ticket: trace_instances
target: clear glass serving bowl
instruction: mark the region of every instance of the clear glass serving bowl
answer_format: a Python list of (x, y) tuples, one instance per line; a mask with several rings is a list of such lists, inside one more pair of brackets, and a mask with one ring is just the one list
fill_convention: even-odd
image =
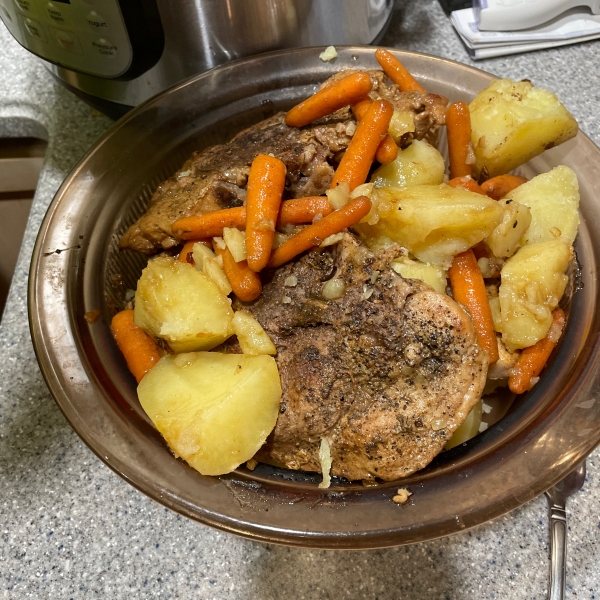
[[(33, 340), (40, 366), (53, 396), (73, 428), (102, 461), (138, 489), (173, 510), (208, 525), (257, 540), (319, 548), (375, 548), (409, 543), (451, 534), (507, 512), (553, 486), (599, 443), (598, 365), (600, 320), (597, 310), (600, 239), (600, 204), (597, 197), (600, 178), (600, 150), (583, 134), (531, 161), (522, 171), (530, 176), (565, 163), (580, 177), (582, 222), (576, 245), (583, 287), (567, 296), (568, 323), (564, 337), (540, 383), (529, 393), (519, 398), (498, 421), (474, 439), (438, 456), (429, 467), (401, 481), (370, 487), (338, 481), (328, 490), (318, 489), (319, 476), (262, 465), (252, 472), (243, 467), (221, 478), (203, 476), (175, 458), (138, 404), (135, 382), (116, 347), (109, 328), (110, 318), (122, 304), (127, 288), (134, 288), (146, 258), (117, 249), (118, 236), (140, 215), (156, 186), (178, 169), (193, 151), (229, 140), (239, 130), (292, 105), (314, 91), (327, 77), (345, 68), (377, 68), (372, 47), (344, 47), (332, 63), (319, 61), (320, 49), (287, 50), (238, 61), (197, 76), (154, 97), (124, 117), (92, 147), (61, 186), (43, 222), (33, 255), (29, 291), (29, 313)], [(429, 91), (467, 102), (493, 79), (492, 75), (458, 63), (429, 56), (392, 50)], [(400, 507), (391, 500), (399, 486), (414, 492), (408, 504)], [(83, 315), (100, 308), (101, 318), (89, 325)]]

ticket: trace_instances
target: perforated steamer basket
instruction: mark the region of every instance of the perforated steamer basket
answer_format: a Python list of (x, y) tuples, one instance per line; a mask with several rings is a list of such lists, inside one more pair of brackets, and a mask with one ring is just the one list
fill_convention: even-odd
[[(359, 483), (337, 482), (328, 490), (317, 489), (321, 477), (262, 465), (252, 472), (243, 467), (226, 477), (205, 477), (175, 458), (142, 410), (137, 399), (135, 383), (113, 341), (109, 327), (111, 315), (122, 306), (126, 289), (133, 288), (145, 262), (144, 256), (117, 250), (117, 239), (142, 212), (156, 186), (178, 169), (193, 151), (226, 141), (242, 129), (308, 96), (324, 79), (345, 68), (377, 68), (371, 47), (338, 48), (338, 58), (329, 64), (318, 60), (319, 48), (277, 52), (242, 60), (200, 75), (160, 94), (128, 114), (91, 148), (61, 186), (44, 219), (33, 254), (29, 291), (30, 324), (36, 353), (50, 391), (73, 428), (102, 461), (134, 486), (167, 507), (210, 526), (258, 540), (301, 546), (328, 548), (370, 548), (399, 545), (451, 534), (508, 512), (556, 483), (598, 444), (600, 415), (598, 368), (600, 317), (596, 312), (600, 242), (600, 150), (583, 134), (533, 160), (522, 169), (529, 177), (563, 163), (577, 172), (581, 190), (581, 229), (576, 243), (583, 287), (567, 300), (569, 316), (566, 332), (548, 370), (532, 391), (517, 400), (505, 417), (474, 439), (437, 457), (429, 467), (403, 480), (366, 488)], [(494, 78), (487, 73), (450, 61), (419, 54), (393, 51), (428, 89), (456, 100), (469, 100)], [(414, 492), (407, 506), (396, 506), (391, 499), (399, 485)], [(88, 325), (84, 314), (98, 308), (102, 317)]]

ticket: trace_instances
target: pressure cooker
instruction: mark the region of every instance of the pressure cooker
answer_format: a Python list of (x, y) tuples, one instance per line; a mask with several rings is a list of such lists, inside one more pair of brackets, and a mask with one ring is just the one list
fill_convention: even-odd
[(110, 114), (121, 114), (157, 93), (183, 79), (233, 59), (282, 48), (345, 44), (361, 45), (376, 42), (383, 34), (391, 16), (394, 0), (0, 0), (0, 16), (9, 30), (19, 43), (45, 61), (48, 68), (59, 81), (92, 104)]

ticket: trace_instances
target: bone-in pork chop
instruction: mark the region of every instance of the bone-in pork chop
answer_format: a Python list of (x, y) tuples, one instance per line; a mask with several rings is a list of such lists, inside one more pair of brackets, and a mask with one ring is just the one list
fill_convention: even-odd
[[(353, 480), (380, 478), (392, 481), (423, 468), (437, 455), (480, 397), (485, 383), (488, 363), (487, 354), (477, 345), (475, 332), (469, 317), (450, 297), (437, 293), (420, 281), (403, 279), (389, 267), (389, 260), (399, 253), (398, 247), (373, 254), (348, 233), (337, 245), (307, 253), (297, 260), (278, 269), (264, 288), (262, 296), (252, 304), (236, 306), (250, 311), (264, 327), (278, 348), (277, 360), (283, 388), (280, 413), (276, 427), (257, 457), (293, 469), (320, 472), (319, 447), (323, 436), (330, 443), (332, 462), (331, 474)], [(324, 283), (333, 278), (344, 280), (347, 289), (341, 298), (327, 301), (322, 294)]]

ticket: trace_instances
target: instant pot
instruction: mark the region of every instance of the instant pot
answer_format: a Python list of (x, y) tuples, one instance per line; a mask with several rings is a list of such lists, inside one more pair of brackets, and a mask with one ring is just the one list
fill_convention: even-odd
[(50, 71), (67, 87), (108, 114), (120, 115), (148, 98), (181, 80), (233, 59), (282, 48), (343, 44), (361, 45), (376, 42), (383, 34), (391, 16), (394, 0), (19, 0), (0, 0), (0, 14), (8, 29), (20, 44), (44, 60)]

